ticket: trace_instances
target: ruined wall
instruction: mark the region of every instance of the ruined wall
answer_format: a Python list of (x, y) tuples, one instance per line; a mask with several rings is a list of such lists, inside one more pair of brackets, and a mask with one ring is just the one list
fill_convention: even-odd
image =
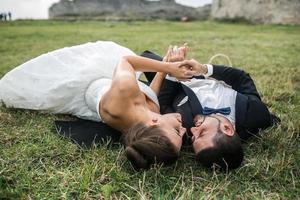
[(217, 19), (244, 19), (250, 21), (254, 23), (273, 24), (300, 24), (300, 0), (213, 0), (211, 14), (212, 18)]
[(197, 10), (193, 8), (184, 6), (178, 4), (173, 0), (150, 1), (142, 0), (61, 0), (60, 2), (55, 4), (50, 7), (49, 12), (49, 16), (51, 19), (64, 18), (72, 18), (76, 17), (83, 18), (115, 19), (140, 19), (144, 20), (155, 19), (162, 19), (179, 20), (183, 17), (187, 17), (189, 19), (201, 19), (206, 18), (210, 15), (209, 11), (206, 16), (202, 15), (199, 15)]

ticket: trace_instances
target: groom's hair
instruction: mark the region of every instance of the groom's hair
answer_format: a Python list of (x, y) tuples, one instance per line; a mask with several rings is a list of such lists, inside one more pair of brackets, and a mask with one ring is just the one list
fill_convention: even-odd
[(237, 133), (235, 132), (233, 136), (228, 136), (225, 134), (220, 130), (214, 135), (213, 140), (213, 146), (202, 150), (196, 154), (196, 158), (200, 163), (206, 167), (212, 167), (215, 165), (223, 170), (228, 170), (237, 168), (241, 165), (244, 156), (241, 141)]
[(123, 139), (125, 144), (125, 154), (128, 159), (136, 170), (143, 169), (148, 169), (154, 164), (169, 164), (173, 163), (178, 159), (179, 153), (169, 139), (165, 136), (162, 129), (155, 125), (153, 126), (147, 126), (141, 123), (131, 128), (128, 132)]

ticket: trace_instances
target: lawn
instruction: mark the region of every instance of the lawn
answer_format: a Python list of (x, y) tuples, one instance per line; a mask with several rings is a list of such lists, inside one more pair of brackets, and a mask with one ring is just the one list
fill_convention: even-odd
[[(185, 42), (189, 44), (189, 58), (195, 58), (204, 63), (208, 62), (209, 58), (219, 52), (229, 56), (234, 66), (239, 67), (249, 72), (256, 84), (262, 98), (272, 112), (283, 120), (280, 126), (270, 128), (261, 132), (261, 137), (253, 138), (244, 146), (246, 156), (242, 166), (237, 170), (227, 173), (206, 169), (198, 165), (190, 148), (185, 148), (176, 164), (166, 167), (157, 166), (147, 171), (136, 172), (123, 156), (122, 145), (101, 145), (89, 150), (79, 148), (71, 142), (56, 135), (53, 130), (53, 120), (58, 119), (69, 119), (69, 116), (45, 114), (32, 111), (13, 109), (0, 106), (0, 199), (171, 199), (300, 199), (300, 140), (299, 136), (300, 124), (300, 57), (300, 26), (231, 24), (212, 22), (197, 22), (183, 23), (159, 21), (155, 22), (96, 22), (17, 21), (7, 23), (0, 23), (0, 77), (23, 62), (49, 51), (90, 41), (105, 40), (114, 41), (139, 53), (146, 49), (162, 54), (170, 44), (179, 45)], [(218, 58), (213, 62), (227, 64), (226, 59)]]

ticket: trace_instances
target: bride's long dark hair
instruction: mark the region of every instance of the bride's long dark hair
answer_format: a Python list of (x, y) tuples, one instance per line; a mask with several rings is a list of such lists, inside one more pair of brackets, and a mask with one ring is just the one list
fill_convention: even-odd
[(173, 163), (178, 159), (179, 153), (169, 139), (164, 135), (163, 130), (160, 129), (159, 126), (147, 126), (141, 123), (131, 128), (128, 132), (124, 137), (125, 149), (125, 154), (128, 159), (136, 170), (142, 169), (146, 169), (150, 168), (154, 164), (169, 164)]

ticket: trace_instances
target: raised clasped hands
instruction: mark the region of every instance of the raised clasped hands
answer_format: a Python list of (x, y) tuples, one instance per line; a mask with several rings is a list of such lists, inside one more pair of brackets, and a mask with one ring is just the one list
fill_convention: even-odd
[(169, 46), (167, 53), (163, 60), (166, 62), (171, 62), (172, 70), (170, 74), (169, 72), (169, 75), (174, 77), (181, 81), (186, 81), (190, 79), (194, 76), (197, 76), (202, 75), (207, 73), (207, 67), (204, 65), (193, 59), (189, 60), (187, 60), (187, 55), (188, 47), (186, 43), (184, 45), (178, 48), (177, 46)]
[(184, 43), (184, 45), (178, 48), (177, 46), (172, 46), (170, 45), (165, 56), (163, 60), (166, 62), (177, 62), (185, 60), (187, 56), (188, 48), (187, 43)]
[(184, 45), (178, 48), (177, 46), (169, 46), (168, 50), (163, 60), (163, 61), (168, 62), (170, 67), (171, 67), (170, 71), (168, 74), (178, 79), (179, 80), (187, 80), (193, 77), (189, 74), (190, 69), (183, 66), (182, 63), (185, 59), (187, 54), (187, 46), (185, 43)]

